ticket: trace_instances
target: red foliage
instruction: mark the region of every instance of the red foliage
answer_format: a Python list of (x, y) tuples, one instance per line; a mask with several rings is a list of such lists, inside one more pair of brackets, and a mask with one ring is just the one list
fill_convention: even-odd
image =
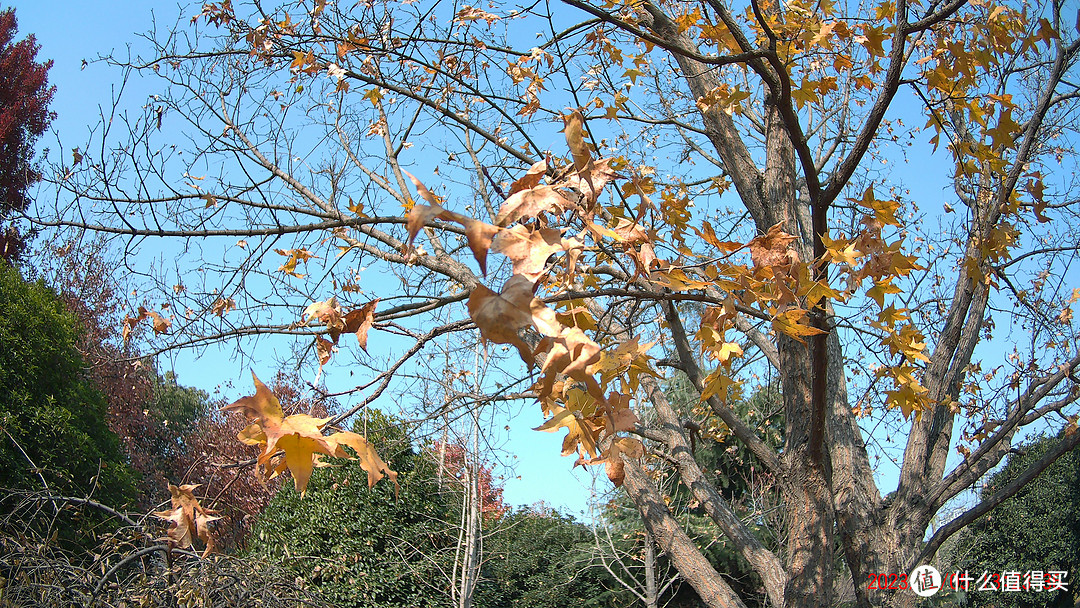
[[(503, 491), (501, 484), (497, 485), (493, 477), (491, 467), (481, 464), (479, 468), (479, 486), (481, 513), (485, 520), (492, 520), (502, 518), (509, 510), (509, 506), (504, 503), (502, 495)], [(445, 463), (446, 474), (464, 484), (464, 470), (467, 452), (462, 445), (447, 443), (445, 453)], [(442, 442), (436, 442), (432, 449), (432, 456), (437, 462), (440, 457)]]
[(66, 308), (76, 316), (83, 330), (77, 347), (82, 356), (88, 377), (106, 398), (109, 408), (109, 426), (120, 438), (130, 465), (146, 480), (139, 485), (138, 509), (147, 510), (169, 496), (160, 470), (163, 447), (174, 439), (168, 428), (148, 416), (145, 409), (152, 396), (152, 370), (146, 368), (131, 345), (121, 342), (118, 330), (126, 309), (120, 286), (116, 282), (114, 269), (101, 255), (105, 245), (97, 241), (85, 244), (72, 240), (62, 245), (47, 247), (37, 255), (38, 260), (33, 269), (37, 275), (57, 291)]
[[(27, 190), (42, 178), (32, 165), (34, 142), (47, 128), (55, 114), (47, 109), (56, 88), (48, 86), (47, 75), (53, 62), (37, 63), (36, 56), (39, 48), (32, 34), (20, 42), (14, 42), (17, 26), (14, 8), (0, 12), (0, 220), (8, 219), (11, 215), (24, 211), (29, 205)], [(10, 262), (18, 258), (24, 247), (24, 237), (12, 226), (0, 228), (0, 255)]]

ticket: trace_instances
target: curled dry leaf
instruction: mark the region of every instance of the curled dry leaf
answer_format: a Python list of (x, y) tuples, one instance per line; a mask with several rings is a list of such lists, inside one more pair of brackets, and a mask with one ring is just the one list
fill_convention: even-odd
[(411, 181), (416, 188), (418, 193), (426, 202), (435, 207), (440, 207), (440, 200), (432, 193), (426, 187), (420, 180), (407, 171), (402, 171)]
[(783, 266), (789, 266), (799, 260), (795, 251), (790, 249), (790, 245), (797, 237), (782, 231), (780, 222), (768, 229), (766, 234), (757, 236), (747, 244), (750, 250), (752, 260), (755, 267), (760, 268)]
[(574, 111), (572, 114), (563, 116), (564, 126), (564, 134), (574, 162), (575, 170), (582, 171), (587, 167), (591, 159), (591, 153), (584, 139), (584, 119), (582, 115), (579, 111)]
[[(343, 331), (349, 333), (354, 333), (357, 337), (361, 348), (367, 351), (367, 334), (373, 324), (375, 309), (380, 299), (377, 298), (365, 304), (361, 308), (350, 311), (344, 318), (344, 326)], [(337, 337), (332, 330), (331, 335), (336, 343)]]
[(543, 274), (549, 257), (556, 252), (567, 250), (575, 246), (572, 242), (562, 238), (562, 229), (546, 228), (534, 230), (521, 224), (502, 231), (496, 236), (491, 246), (491, 251), (505, 255), (512, 261), (514, 274), (523, 276), (534, 282)]
[(167, 332), (172, 323), (171, 317), (167, 319), (159, 313), (140, 306), (135, 317), (129, 316), (124, 318), (122, 330), (122, 338), (125, 342), (130, 338), (130, 334), (134, 327), (143, 320), (149, 318), (152, 322), (152, 328), (156, 334), (168, 333)]
[(614, 439), (601, 457), (585, 461), (585, 464), (595, 464), (604, 463), (607, 476), (617, 488), (623, 484), (625, 474), (624, 469), (625, 464), (622, 455), (631, 458), (641, 458), (644, 454), (644, 446), (637, 438), (619, 437)]
[(539, 185), (532, 188), (521, 190), (514, 193), (504, 201), (494, 223), (498, 226), (504, 227), (522, 218), (536, 218), (541, 212), (560, 213), (576, 206), (567, 199), (553, 187), (549, 185)]
[(211, 307), (211, 312), (220, 317), (229, 312), (237, 308), (234, 300), (228, 296), (223, 298), (218, 298)]
[[(327, 300), (313, 303), (306, 308), (303, 315), (307, 323), (315, 322), (326, 325), (330, 339), (329, 343), (336, 345), (342, 333), (355, 333), (361, 346), (366, 352), (367, 338), (368, 332), (373, 325), (375, 309), (379, 300), (375, 299), (358, 308), (343, 314), (341, 305), (334, 296)], [(326, 358), (329, 358), (329, 346), (317, 342), (317, 346), (321, 349), (326, 348)], [(322, 352), (320, 349), (320, 360), (324, 363)]]
[(546, 352), (547, 356), (541, 371), (544, 375), (540, 385), (540, 394), (541, 398), (551, 394), (557, 375), (564, 374), (578, 381), (585, 382), (588, 390), (598, 400), (602, 401), (604, 397), (592, 375), (588, 374), (587, 367), (599, 361), (601, 349), (599, 345), (585, 334), (579, 327), (562, 328), (558, 336), (544, 338), (537, 346), (536, 353)]
[(591, 205), (596, 202), (607, 183), (618, 176), (610, 166), (611, 158), (597, 159), (584, 169), (568, 176), (564, 184), (560, 184), (574, 189), (581, 193)]
[(167, 538), (181, 548), (187, 548), (192, 546), (194, 537), (199, 539), (205, 544), (204, 557), (215, 549), (214, 542), (208, 524), (220, 518), (216, 516), (217, 511), (204, 508), (200, 505), (193, 492), (199, 485), (186, 484), (179, 487), (169, 483), (168, 487), (171, 495), (171, 510), (154, 512), (154, 515), (171, 523)]
[(320, 336), (316, 336), (316, 350), (319, 361), (321, 367), (327, 363), (331, 357), (333, 352), (334, 346), (333, 342), (325, 339)]
[(412, 244), (420, 230), (432, 221), (436, 219), (450, 219), (450, 213), (438, 205), (430, 206), (417, 204), (412, 207), (409, 212), (407, 218), (406, 225), (409, 237), (408, 244)]
[(465, 227), (468, 245), (482, 272), (486, 277), (486, 261), (488, 251), (491, 247), (492, 241), (499, 229), (497, 227), (478, 220), (455, 214), (455, 221), (457, 221)]
[(522, 358), (529, 366), (535, 361), (530, 346), (518, 335), (520, 330), (533, 324), (542, 334), (557, 336), (562, 327), (556, 318), (554, 312), (535, 297), (532, 291), (533, 283), (524, 277), (515, 274), (505, 284), (501, 293), (496, 293), (482, 285), (478, 285), (473, 291), (468, 302), (468, 309), (471, 317), (480, 330), (482, 338), (491, 342), (514, 345)]
[(541, 160), (531, 166), (525, 175), (512, 183), (510, 189), (510, 194), (525, 190), (531, 189), (537, 186), (547, 171), (548, 166), (546, 160)]
[(335, 296), (323, 301), (315, 302), (307, 306), (303, 314), (305, 321), (310, 324), (313, 321), (324, 324), (331, 328), (335, 327), (340, 328), (344, 326), (342, 318), (342, 309)]

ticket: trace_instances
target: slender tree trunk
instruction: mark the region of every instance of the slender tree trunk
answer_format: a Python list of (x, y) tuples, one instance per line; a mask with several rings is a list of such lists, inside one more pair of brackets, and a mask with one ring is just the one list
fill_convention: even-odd
[(656, 568), (657, 564), (655, 546), (653, 539), (650, 533), (646, 529), (645, 538), (645, 551), (644, 558), (646, 585), (645, 594), (646, 600), (645, 602), (646, 608), (657, 608), (658, 604), (658, 594), (656, 576)]

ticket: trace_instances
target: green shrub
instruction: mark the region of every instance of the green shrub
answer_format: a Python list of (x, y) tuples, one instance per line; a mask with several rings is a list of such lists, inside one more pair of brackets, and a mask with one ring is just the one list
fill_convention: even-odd
[(0, 487), (31, 490), (44, 490), (43, 478), (54, 495), (92, 496), (96, 501), (120, 507), (133, 496), (133, 475), (124, 463), (118, 437), (108, 429), (106, 400), (85, 377), (82, 358), (76, 346), (80, 330), (75, 317), (66, 310), (56, 294), (42, 283), (27, 283), (14, 268), (0, 262), (0, 429)]

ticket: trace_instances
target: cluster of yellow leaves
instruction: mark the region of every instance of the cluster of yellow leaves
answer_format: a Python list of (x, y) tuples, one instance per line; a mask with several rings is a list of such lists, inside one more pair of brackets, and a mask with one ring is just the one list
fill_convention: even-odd
[(322, 430), (330, 419), (315, 418), (306, 414), (294, 414), (286, 417), (277, 398), (253, 373), (256, 393), (238, 400), (222, 409), (243, 414), (250, 424), (238, 434), (238, 439), (247, 445), (260, 446), (262, 450), (257, 459), (257, 473), (262, 480), (273, 478), (288, 469), (291, 473), (297, 490), (304, 493), (314, 467), (323, 465), (320, 456), (328, 456), (353, 459), (344, 447), (354, 450), (362, 468), (367, 472), (369, 488), (385, 476), (389, 478), (397, 485), (397, 476), (379, 456), (365, 438), (355, 433), (344, 431), (324, 436)]
[(201, 506), (193, 493), (200, 484), (187, 484), (177, 487), (169, 483), (168, 488), (171, 495), (171, 510), (154, 512), (154, 515), (169, 522), (170, 528), (166, 537), (180, 548), (188, 548), (192, 546), (194, 537), (200, 539), (205, 545), (203, 557), (214, 551), (214, 542), (208, 526), (210, 522), (218, 519), (217, 512)]
[(305, 249), (290, 249), (288, 250), (276, 249), (275, 252), (288, 258), (285, 262), (278, 270), (298, 278), (303, 278), (305, 275), (297, 273), (297, 265), (301, 262), (305, 262), (310, 259), (319, 257), (313, 254), (309, 251)]

